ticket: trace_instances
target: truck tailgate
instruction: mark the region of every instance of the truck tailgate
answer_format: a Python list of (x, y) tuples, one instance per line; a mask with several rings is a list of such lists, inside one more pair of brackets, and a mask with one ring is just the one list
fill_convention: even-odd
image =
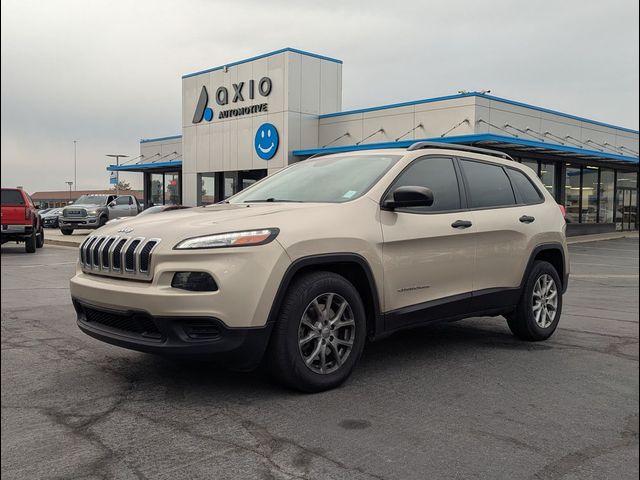
[(1, 221), (2, 225), (32, 224), (30, 219), (25, 219), (25, 205), (17, 206), (1, 205)]

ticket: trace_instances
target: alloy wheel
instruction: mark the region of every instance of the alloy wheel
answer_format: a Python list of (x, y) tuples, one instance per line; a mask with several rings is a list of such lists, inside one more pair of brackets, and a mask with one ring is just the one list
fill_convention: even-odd
[(537, 325), (542, 328), (547, 328), (553, 324), (557, 313), (558, 301), (558, 290), (555, 280), (548, 274), (543, 274), (537, 280), (533, 288), (532, 309), (534, 319)]
[(349, 356), (354, 346), (356, 327), (354, 316), (350, 305), (343, 297), (335, 293), (323, 293), (311, 301), (305, 310), (301, 318), (298, 330), (298, 339), (299, 351), (306, 366), (315, 373), (322, 374), (328, 374), (336, 371), (342, 366)]

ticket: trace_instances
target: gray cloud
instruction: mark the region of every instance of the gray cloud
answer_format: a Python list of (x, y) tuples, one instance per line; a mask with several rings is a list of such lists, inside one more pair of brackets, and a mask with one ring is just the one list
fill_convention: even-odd
[[(638, 2), (634, 0), (586, 1), (582, 0), (523, 2), (502, 0), (430, 2), (418, 1), (330, 1), (316, 2), (292, 1), (93, 1), (61, 0), (44, 2), (9, 0), (2, 2), (2, 185), (23, 185), (30, 191), (65, 188), (64, 181), (73, 178), (73, 139), (79, 140), (79, 188), (104, 188), (107, 184), (105, 153), (125, 153), (136, 157), (140, 138), (180, 133), (180, 75), (288, 46), (341, 58), (344, 62), (343, 107), (347, 109), (455, 93), (458, 89), (490, 89), (496, 95), (638, 129)], [(124, 177), (140, 187), (141, 174)]]

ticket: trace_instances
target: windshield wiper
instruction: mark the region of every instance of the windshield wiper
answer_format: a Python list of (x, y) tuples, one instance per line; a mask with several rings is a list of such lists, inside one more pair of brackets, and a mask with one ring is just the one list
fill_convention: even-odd
[(250, 203), (269, 202), (288, 202), (299, 203), (303, 203), (303, 201), (296, 200), (278, 199), (274, 197), (271, 197), (266, 199), (246, 200), (242, 202), (245, 203)]

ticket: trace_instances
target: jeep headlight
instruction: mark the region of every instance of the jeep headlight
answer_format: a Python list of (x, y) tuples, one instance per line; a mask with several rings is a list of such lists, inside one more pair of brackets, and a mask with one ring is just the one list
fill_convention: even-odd
[(178, 243), (174, 248), (179, 250), (188, 249), (204, 249), (230, 247), (253, 246), (266, 244), (275, 239), (280, 230), (276, 228), (270, 228), (257, 230), (244, 231), (207, 235), (190, 238), (184, 240)]

